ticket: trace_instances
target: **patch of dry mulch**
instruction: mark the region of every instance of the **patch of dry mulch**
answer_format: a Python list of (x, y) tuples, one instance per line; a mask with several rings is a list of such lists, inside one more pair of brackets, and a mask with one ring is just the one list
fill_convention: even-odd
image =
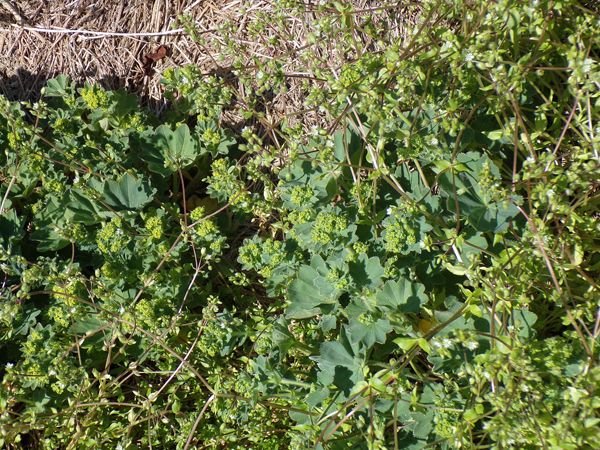
[[(323, 2), (310, 0), (304, 2), (307, 6), (303, 16), (289, 16), (284, 24), (270, 24), (258, 36), (253, 27), (257, 20), (268, 23), (276, 6), (274, 1), (262, 0), (102, 0), (0, 0), (0, 93), (12, 100), (35, 100), (48, 79), (63, 73), (81, 84), (88, 82), (99, 83), (107, 89), (124, 88), (139, 95), (144, 104), (160, 112), (164, 105), (159, 75), (168, 67), (196, 64), (205, 73), (231, 73), (232, 54), (231, 41), (238, 45), (233, 52), (247, 61), (247, 69), (251, 74), (259, 61), (277, 60), (281, 62), (288, 89), (275, 95), (265, 107), (264, 125), (269, 129), (285, 118), (310, 126), (321, 122), (318, 112), (301, 110), (306, 93), (306, 82), (317, 83), (306, 70), (308, 50), (328, 65), (327, 69), (335, 74), (338, 67), (354, 57), (339, 50), (334, 39), (314, 45), (308, 44), (307, 35), (313, 31), (319, 14), (315, 5)], [(386, 40), (400, 38), (413, 21), (415, 8), (411, 2), (364, 0), (348, 0), (354, 9), (353, 18), (359, 26), (366, 18), (381, 28)], [(357, 45), (367, 51), (382, 51), (376, 44), (357, 32)], [(196, 36), (192, 38), (182, 27), (182, 16), (194, 26)], [(240, 83), (237, 87), (238, 101), (244, 102), (244, 86)]]
[[(195, 22), (200, 33), (210, 32), (220, 22), (227, 19), (227, 12), (235, 9), (240, 0), (200, 0), (51, 0), (43, 2), (36, 0), (9, 1), (0, 0), (0, 93), (11, 99), (35, 99), (46, 80), (60, 74), (66, 74), (78, 82), (98, 82), (107, 88), (125, 88), (147, 98), (159, 99), (161, 95), (159, 81), (161, 72), (168, 67), (188, 64), (209, 65), (211, 58), (203, 47), (193, 41), (178, 22), (179, 16), (190, 16)], [(163, 49), (168, 50), (161, 58), (156, 58)]]

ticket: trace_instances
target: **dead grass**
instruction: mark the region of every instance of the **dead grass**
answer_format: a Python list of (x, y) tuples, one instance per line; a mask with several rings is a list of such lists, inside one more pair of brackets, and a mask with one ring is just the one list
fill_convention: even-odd
[[(107, 88), (126, 88), (148, 98), (160, 99), (159, 73), (167, 67), (193, 63), (201, 63), (205, 56), (202, 51), (185, 33), (169, 34), (175, 28), (177, 17), (182, 14), (189, 14), (209, 27), (221, 14), (221, 9), (228, 1), (152, 0), (53, 0), (45, 2), (34, 0), (22, 0), (18, 5), (26, 27), (17, 25), (14, 16), (1, 3), (0, 54), (0, 91), (10, 98), (28, 99), (36, 97), (46, 80), (60, 73), (68, 75), (78, 82), (99, 82)], [(154, 75), (145, 74), (143, 57), (162, 44), (171, 48), (171, 57), (156, 63)], [(83, 31), (115, 33), (166, 33), (148, 36), (98, 35), (84, 33)]]
[[(81, 83), (86, 81), (99, 83), (107, 88), (124, 88), (141, 96), (148, 104), (160, 109), (163, 101), (159, 74), (168, 67), (195, 64), (206, 72), (230, 73), (236, 55), (243, 55), (246, 71), (251, 74), (258, 61), (280, 60), (283, 64), (281, 68), (286, 78), (287, 91), (278, 93), (265, 104), (265, 126), (275, 126), (285, 115), (289, 118), (298, 117), (305, 124), (320, 123), (319, 111), (303, 111), (301, 106), (306, 95), (306, 82), (319, 83), (307, 69), (311, 56), (326, 63), (333, 74), (341, 63), (358, 56), (341, 52), (334, 40), (313, 45), (307, 42), (308, 33), (312, 31), (318, 15), (316, 7), (308, 7), (303, 17), (289, 17), (284, 26), (269, 26), (258, 35), (253, 27), (257, 19), (267, 22), (275, 7), (274, 1), (260, 0), (52, 0), (45, 2), (33, 0), (10, 1), (0, 0), (0, 93), (12, 99), (35, 99), (47, 79), (62, 73)], [(385, 39), (396, 39), (405, 34), (407, 25), (413, 22), (415, 8), (408, 2), (390, 2), (367, 0), (351, 0), (354, 10), (353, 19), (358, 25), (369, 16), (375, 25), (385, 22)], [(163, 44), (170, 49), (169, 57), (156, 62), (151, 74), (144, 68), (144, 57)], [(361, 33), (358, 26), (356, 34), (357, 47), (367, 51), (380, 51), (380, 43), (372, 42)], [(177, 19), (182, 15), (191, 17), (198, 33), (195, 40), (182, 31)], [(244, 85), (238, 82), (239, 101), (244, 102)]]

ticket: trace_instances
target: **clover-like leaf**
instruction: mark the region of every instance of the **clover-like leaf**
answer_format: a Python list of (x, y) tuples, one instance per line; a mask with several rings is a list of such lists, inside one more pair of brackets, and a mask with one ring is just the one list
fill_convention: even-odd
[(138, 179), (129, 173), (126, 173), (117, 180), (108, 180), (104, 182), (103, 189), (103, 200), (106, 205), (118, 210), (133, 210), (140, 209), (151, 201), (155, 192), (147, 181), (143, 181)]
[(355, 341), (364, 343), (367, 348), (372, 347), (377, 342), (383, 344), (386, 340), (386, 334), (393, 330), (388, 319), (380, 319), (373, 321), (363, 321), (356, 319), (350, 319), (349, 329), (352, 337)]
[(199, 155), (197, 143), (192, 137), (189, 128), (186, 124), (181, 124), (174, 132), (168, 125), (161, 125), (156, 130), (158, 141), (167, 164), (173, 168), (182, 168), (192, 163)]
[(45, 97), (64, 97), (71, 93), (73, 89), (73, 84), (66, 75), (60, 75), (55, 78), (51, 79), (47, 81), (47, 86), (44, 88), (43, 93)]
[(105, 210), (95, 201), (79, 189), (70, 189), (63, 200), (66, 202), (65, 207), (65, 218), (75, 223), (81, 223), (87, 225), (92, 225), (100, 222), (105, 217), (109, 215), (109, 212)]
[(402, 278), (397, 281), (390, 281), (386, 282), (382, 290), (377, 293), (376, 298), (378, 306), (389, 309), (406, 313), (415, 313), (419, 311), (420, 307), (428, 301), (428, 297), (425, 292), (425, 287), (421, 284)]
[(367, 255), (361, 254), (357, 259), (357, 261), (349, 263), (349, 271), (357, 285), (361, 287), (363, 286), (371, 288), (375, 288), (381, 284), (381, 280), (384, 274), (384, 269), (380, 262), (380, 258), (376, 257), (367, 258)]
[(59, 250), (69, 245), (69, 240), (60, 235), (51, 228), (51, 226), (45, 226), (39, 228), (30, 235), (32, 239), (39, 242), (36, 248), (40, 251), (48, 251)]
[(298, 277), (292, 282), (288, 290), (288, 296), (290, 303), (286, 315), (288, 318), (301, 319), (312, 317), (322, 312), (321, 307), (327, 305), (332, 305), (337, 303), (336, 288), (323, 275), (323, 271), (326, 270), (325, 263), (319, 256), (313, 258), (310, 266), (305, 265), (301, 267), (298, 273)]
[(332, 384), (338, 388), (346, 395), (348, 395), (356, 383), (363, 379), (362, 369), (362, 365), (364, 361), (364, 355), (359, 346), (352, 337), (352, 332), (347, 328), (343, 328), (338, 341), (323, 342), (320, 347), (320, 355), (314, 358), (318, 363), (321, 370), (318, 377), (320, 382), (325, 386)]

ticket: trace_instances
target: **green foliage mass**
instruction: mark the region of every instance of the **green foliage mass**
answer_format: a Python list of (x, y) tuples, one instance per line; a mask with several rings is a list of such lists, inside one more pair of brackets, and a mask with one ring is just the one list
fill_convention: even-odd
[[(298, 57), (306, 65), (305, 106), (331, 121), (333, 127), (308, 129), (283, 121), (274, 134), (264, 130), (259, 98), (287, 89), (283, 59), (256, 60), (249, 70), (239, 41), (223, 39), (246, 99), (220, 76), (203, 76), (194, 66), (166, 71), (163, 81), (171, 106), (160, 118), (143, 111), (132, 96), (90, 85), (78, 88), (63, 75), (49, 81), (39, 103), (0, 102), (0, 443), (3, 448), (77, 449), (196, 448), (283, 449), (498, 448), (593, 449), (600, 440), (600, 403), (598, 399), (599, 267), (600, 32), (598, 14), (577, 0), (508, 1), (425, 1), (418, 4), (414, 27), (396, 38), (380, 7), (366, 17), (343, 2), (326, 2), (308, 13), (304, 2), (276, 1), (273, 16), (256, 16), (247, 26), (259, 35), (270, 27), (285, 29), (289, 17), (310, 21), (312, 31)], [(237, 101), (248, 126), (239, 132), (225, 126), (222, 113)], [(335, 68), (321, 57), (331, 41), (344, 51), (346, 62)]]

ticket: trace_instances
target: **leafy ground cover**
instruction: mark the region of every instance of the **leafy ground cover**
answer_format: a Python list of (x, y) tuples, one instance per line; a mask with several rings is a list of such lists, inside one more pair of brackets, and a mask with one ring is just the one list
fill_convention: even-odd
[[(302, 110), (273, 122), (268, 103), (291, 87), (286, 57), (249, 59), (246, 47), (223, 31), (223, 53), (232, 60), (231, 76), (201, 74), (194, 66), (165, 71), (162, 82), (172, 105), (160, 118), (141, 110), (132, 96), (91, 85), (77, 87), (63, 75), (49, 81), (38, 104), (0, 102), (1, 188), (0, 441), (5, 448), (252, 448), (261, 449), (514, 448), (591, 449), (600, 441), (598, 339), (600, 331), (598, 280), (600, 227), (598, 223), (600, 38), (598, 14), (576, 0), (527, 2), (441, 1), (424, 1), (412, 10), (415, 25), (397, 35), (387, 21), (393, 5), (356, 10), (339, 1), (313, 7), (289, 1), (276, 2), (272, 16), (255, 16), (247, 26), (275, 46), (293, 20), (304, 20), (312, 31), (293, 60), (304, 66)], [(244, 120), (244, 128), (225, 125), (224, 114), (235, 110)]]

